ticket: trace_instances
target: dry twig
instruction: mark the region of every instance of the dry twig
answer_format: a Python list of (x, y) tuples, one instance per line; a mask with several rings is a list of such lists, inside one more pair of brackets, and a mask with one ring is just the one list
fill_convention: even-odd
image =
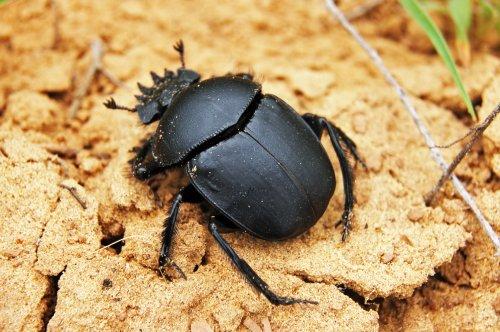
[(82, 101), (88, 90), (97, 72), (101, 66), (101, 61), (103, 52), (102, 41), (98, 38), (91, 43), (92, 62), (85, 75), (82, 84), (76, 89), (75, 96), (70, 106), (69, 111), (69, 117), (74, 118), (81, 105)]
[(83, 209), (87, 209), (87, 205), (86, 200), (81, 197), (78, 192), (76, 188), (67, 184), (64, 183), (64, 182), (60, 182), (62, 183), (59, 183), (59, 186), (68, 190), (77, 201), (82, 207)]
[(69, 117), (74, 118), (81, 105), (82, 102), (96, 74), (100, 72), (114, 84), (117, 86), (124, 88), (129, 89), (124, 83), (119, 80), (114, 76), (106, 69), (102, 66), (102, 57), (104, 52), (103, 48), (103, 44), (100, 38), (96, 38), (91, 44), (92, 61), (85, 75), (82, 84), (76, 89), (75, 96), (69, 109)]
[(56, 49), (60, 43), (61, 38), (60, 31), (60, 21), (59, 8), (56, 0), (50, 0), (50, 8), (52, 13), (53, 19), (53, 33), (54, 37), (52, 48)]
[(380, 5), (385, 1), (383, 0), (366, 0), (366, 1), (355, 7), (348, 12), (345, 13), (345, 17), (350, 21), (354, 20), (361, 17), (365, 15), (371, 11), (376, 7)]
[(468, 143), (464, 147), (445, 171), (434, 188), (428, 193), (424, 196), (426, 205), (430, 205), (434, 198), (437, 193), (447, 180), (458, 165), (471, 149), (472, 147), (481, 136), (486, 129), (496, 117), (500, 110), (500, 104), (498, 104), (491, 113), (485, 119), (480, 125), (473, 128), (465, 137), (472, 135), (472, 137)]
[(52, 145), (48, 145), (43, 147), (50, 153), (54, 154), (62, 158), (75, 159), (78, 153), (77, 149), (69, 148), (64, 146)]
[[(371, 47), (351, 24), (342, 12), (336, 5), (333, 0), (325, 0), (328, 9), (334, 17), (353, 37), (356, 41), (365, 51), (389, 84), (393, 86), (395, 90), (423, 137), (430, 150), (431, 155), (444, 172), (448, 169), (448, 166), (439, 150), (431, 148), (436, 145), (427, 128), (422, 121), (406, 92), (400, 85), (385, 65), (376, 50)], [(457, 177), (451, 173), (451, 178), (456, 189), (465, 202), (470, 208), (480, 223), (484, 231), (490, 238), (496, 248), (496, 255), (500, 255), (500, 240), (493, 229), (484, 216), (474, 200)]]
[(432, 148), (446, 149), (462, 141), (473, 134), (478, 130), (478, 126), (477, 125), (473, 125), (466, 134), (459, 138), (451, 142), (444, 145), (436, 145), (430, 148)]

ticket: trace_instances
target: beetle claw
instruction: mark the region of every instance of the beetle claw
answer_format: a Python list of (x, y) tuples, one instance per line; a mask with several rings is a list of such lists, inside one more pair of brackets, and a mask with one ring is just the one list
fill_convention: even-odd
[(137, 110), (134, 108), (132, 108), (125, 106), (117, 104), (114, 98), (110, 98), (103, 103), (103, 104), (106, 108), (111, 109), (115, 109), (126, 110), (130, 112), (134, 112)]
[(344, 242), (346, 241), (348, 236), (350, 232), (351, 227), (350, 225), (350, 221), (347, 221), (347, 224), (344, 220), (343, 222), (344, 226), (343, 225), (342, 236), (342, 242)]
[(163, 271), (167, 268), (172, 268), (185, 280), (187, 280), (186, 274), (183, 271), (172, 259), (168, 258), (165, 259), (165, 260), (160, 263), (159, 268), (160, 273), (163, 274)]
[(318, 301), (305, 299), (301, 299), (289, 297), (280, 297), (273, 300), (273, 303), (279, 305), (289, 305), (302, 303), (305, 304), (311, 304), (318, 305), (319, 303)]

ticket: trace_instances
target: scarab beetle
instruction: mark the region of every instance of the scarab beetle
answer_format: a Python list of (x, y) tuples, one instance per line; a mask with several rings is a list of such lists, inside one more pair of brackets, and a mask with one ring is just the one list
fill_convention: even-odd
[(235, 228), (266, 240), (283, 240), (298, 236), (313, 226), (323, 214), (335, 189), (335, 175), (330, 161), (320, 141), (323, 130), (327, 130), (341, 167), (345, 196), (345, 203), (341, 221), (343, 225), (343, 240), (348, 234), (354, 201), (352, 169), (345, 154), (349, 151), (357, 161), (363, 163), (352, 140), (340, 129), (324, 118), (311, 114), (299, 115), (279, 97), (262, 93), (260, 84), (249, 74), (229, 74), (200, 81), (199, 73), (185, 67), (183, 42), (181, 41), (173, 47), (180, 53), (181, 66), (176, 73), (166, 70), (163, 77), (151, 72), (154, 85), (148, 88), (138, 84), (142, 94), (137, 96), (138, 104), (133, 108), (117, 105), (112, 98), (105, 103), (106, 108), (136, 111), (144, 125), (160, 120), (156, 131), (136, 152), (136, 156), (131, 161), (133, 175), (140, 180), (146, 180), (158, 173), (176, 167), (183, 167), (189, 179), (189, 185), (179, 191), (175, 197), (164, 225), (159, 263), (160, 270), (168, 265), (180, 270), (170, 258), (172, 240), (179, 209), (182, 202), (206, 201), (213, 208), (214, 214), (208, 224), (209, 230), (222, 249), (250, 283), (274, 304), (285, 305), (296, 303), (318, 303), (314, 301), (277, 295), (235, 251), (221, 235), (220, 228)]

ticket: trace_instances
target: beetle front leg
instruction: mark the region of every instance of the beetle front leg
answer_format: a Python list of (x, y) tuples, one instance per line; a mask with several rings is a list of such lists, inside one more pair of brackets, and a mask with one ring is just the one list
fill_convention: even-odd
[(161, 273), (166, 265), (174, 268), (184, 279), (186, 279), (186, 275), (171, 258), (171, 246), (174, 234), (175, 234), (175, 228), (178, 217), (178, 213), (183, 199), (183, 195), (185, 191), (185, 188), (181, 188), (175, 197), (172, 203), (169, 214), (165, 220), (163, 225), (162, 238), (162, 243), (160, 251), (159, 260), (159, 269)]
[(135, 178), (144, 181), (148, 179), (157, 174), (163, 170), (162, 168), (158, 166), (151, 153), (152, 143), (153, 137), (149, 137), (144, 144), (136, 151), (136, 155), (130, 162), (132, 166), (132, 172)]
[(254, 270), (250, 267), (246, 261), (240, 258), (234, 250), (221, 235), (216, 224), (216, 220), (212, 219), (209, 223), (209, 230), (222, 249), (245, 277), (249, 283), (250, 283), (272, 303), (276, 305), (289, 305), (297, 303), (319, 304), (317, 301), (308, 300), (279, 296), (269, 289), (269, 285), (258, 276)]

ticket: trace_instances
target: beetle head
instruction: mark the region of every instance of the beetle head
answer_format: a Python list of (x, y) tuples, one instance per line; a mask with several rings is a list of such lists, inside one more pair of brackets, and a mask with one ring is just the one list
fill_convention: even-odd
[(110, 99), (103, 104), (110, 109), (123, 109), (133, 112), (137, 112), (142, 123), (149, 124), (160, 119), (162, 115), (168, 108), (176, 94), (200, 80), (200, 76), (198, 72), (185, 68), (184, 49), (184, 45), (181, 39), (173, 47), (179, 54), (181, 66), (176, 73), (165, 69), (163, 77), (154, 72), (151, 72), (153, 82), (153, 86), (147, 87), (139, 83), (138, 86), (141, 94), (135, 96), (139, 103), (133, 108), (128, 107), (116, 104), (113, 98)]
[(153, 72), (151, 74), (154, 83), (152, 87), (146, 87), (139, 83), (138, 84), (141, 94), (135, 96), (139, 102), (135, 108), (142, 123), (149, 124), (160, 119), (162, 114), (168, 107), (176, 94), (200, 80), (200, 75), (196, 72), (192, 70), (184, 68), (179, 68), (175, 74), (171, 71), (165, 69), (164, 76), (161, 76)]

